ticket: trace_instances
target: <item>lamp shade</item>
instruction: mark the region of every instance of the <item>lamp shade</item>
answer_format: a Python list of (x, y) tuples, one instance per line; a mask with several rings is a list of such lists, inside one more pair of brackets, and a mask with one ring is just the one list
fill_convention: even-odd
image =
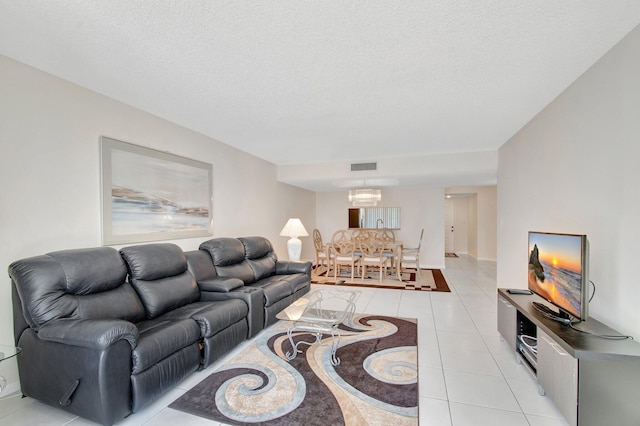
[(280, 236), (296, 237), (303, 236), (307, 236), (309, 235), (307, 231), (299, 218), (290, 218), (281, 231)]

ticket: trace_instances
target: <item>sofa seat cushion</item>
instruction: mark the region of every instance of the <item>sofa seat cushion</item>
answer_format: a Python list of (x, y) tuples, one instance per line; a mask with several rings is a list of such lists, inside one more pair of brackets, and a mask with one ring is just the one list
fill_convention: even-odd
[(310, 283), (309, 276), (305, 274), (292, 274), (288, 275), (280, 275), (279, 277), (281, 281), (284, 281), (290, 284), (292, 294), (304, 288), (309, 286)]
[(162, 317), (156, 319), (144, 321), (136, 324), (140, 333), (137, 345), (132, 354), (132, 374), (138, 374), (174, 353), (196, 342), (200, 339), (200, 328), (196, 322), (190, 318), (184, 319), (166, 319)]
[(210, 337), (232, 325), (246, 318), (248, 314), (248, 307), (246, 303), (239, 299), (229, 299), (229, 300), (197, 302), (177, 309), (162, 317), (166, 319), (178, 318), (190, 318), (196, 322), (200, 329), (200, 336), (206, 338)]
[(267, 307), (291, 295), (292, 293), (291, 286), (289, 282), (282, 280), (282, 276), (274, 276), (266, 278), (250, 285), (250, 287), (255, 287), (262, 288), (264, 293), (265, 307)]

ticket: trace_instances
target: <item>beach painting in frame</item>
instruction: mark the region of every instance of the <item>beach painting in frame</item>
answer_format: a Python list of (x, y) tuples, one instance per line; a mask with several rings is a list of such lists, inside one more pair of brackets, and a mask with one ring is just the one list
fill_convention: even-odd
[(101, 136), (102, 195), (102, 221), (103, 241), (105, 245), (209, 236), (212, 225), (212, 165), (205, 163)]

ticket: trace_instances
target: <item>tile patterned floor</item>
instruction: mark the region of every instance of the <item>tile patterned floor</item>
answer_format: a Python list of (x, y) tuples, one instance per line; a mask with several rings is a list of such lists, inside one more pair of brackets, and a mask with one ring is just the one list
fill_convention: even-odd
[[(418, 318), (420, 417), (420, 425), (431, 426), (458, 425), (509, 425), (555, 426), (567, 424), (550, 400), (538, 394), (534, 377), (521, 365), (516, 364), (514, 355), (506, 343), (501, 341), (496, 330), (496, 262), (479, 261), (464, 255), (457, 258), (445, 258), (447, 269), (443, 270), (452, 293), (439, 293), (362, 288), (362, 295), (358, 301), (358, 312)], [(169, 404), (217, 368), (225, 360), (221, 360), (207, 369), (191, 376), (148, 407), (118, 423), (118, 426), (208, 425), (215, 426), (219, 423), (192, 416), (167, 408)], [(4, 426), (15, 425), (78, 426), (95, 424), (30, 399), (10, 395), (0, 398), (0, 424)]]

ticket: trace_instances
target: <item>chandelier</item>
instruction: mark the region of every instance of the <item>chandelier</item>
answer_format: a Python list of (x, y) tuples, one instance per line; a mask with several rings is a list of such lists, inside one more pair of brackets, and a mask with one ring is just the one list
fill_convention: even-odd
[(381, 189), (355, 189), (353, 190), (349, 190), (348, 200), (355, 207), (376, 206), (379, 201), (381, 201)]

